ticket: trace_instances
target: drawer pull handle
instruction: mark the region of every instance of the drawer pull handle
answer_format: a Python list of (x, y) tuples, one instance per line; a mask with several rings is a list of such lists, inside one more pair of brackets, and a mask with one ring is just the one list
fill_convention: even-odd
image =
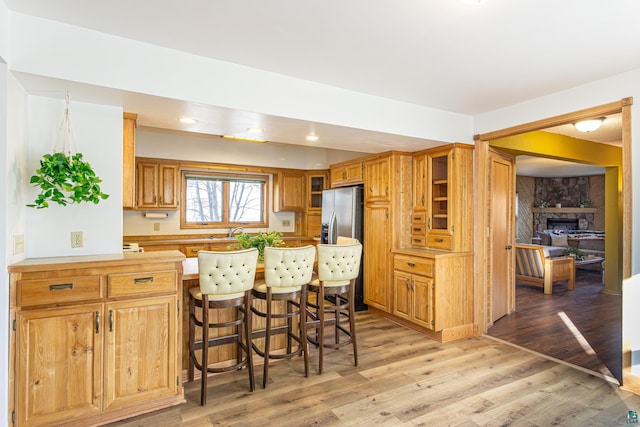
[(444, 240), (441, 238), (437, 238), (434, 240), (438, 243), (442, 243)]
[(50, 290), (51, 291), (67, 289), (73, 289), (73, 283), (67, 283), (65, 284), (59, 284), (51, 285), (49, 286)]
[(197, 253), (200, 251), (197, 249), (191, 249), (191, 252), (193, 253)]
[(136, 284), (143, 283), (147, 283), (155, 281), (153, 277), (145, 277), (143, 278), (138, 278), (134, 279), (134, 283)]
[(415, 267), (415, 263), (411, 262), (407, 262), (407, 265), (410, 267)]

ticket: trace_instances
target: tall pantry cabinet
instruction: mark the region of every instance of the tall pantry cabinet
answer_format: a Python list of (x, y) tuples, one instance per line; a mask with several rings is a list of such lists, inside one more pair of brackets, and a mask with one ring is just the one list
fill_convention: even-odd
[(462, 144), (450, 144), (414, 153), (412, 163), (412, 178), (411, 243), (410, 247), (397, 246), (394, 250), (394, 291), (395, 301), (393, 313), (403, 323), (420, 330), (436, 340), (444, 342), (477, 334), (477, 327), (473, 318), (473, 146)]
[(364, 280), (364, 298), (369, 307), (389, 313), (392, 309), (393, 297), (393, 248), (409, 245), (409, 225), (404, 212), (410, 211), (411, 201), (411, 155), (404, 153), (389, 152), (365, 158), (364, 163)]

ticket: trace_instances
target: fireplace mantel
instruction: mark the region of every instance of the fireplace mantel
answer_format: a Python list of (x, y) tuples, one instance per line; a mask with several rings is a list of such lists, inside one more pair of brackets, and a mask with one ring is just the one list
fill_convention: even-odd
[(533, 208), (530, 210), (534, 213), (551, 213), (549, 214), (558, 213), (596, 213), (598, 208), (592, 208), (570, 207), (557, 208), (553, 207), (549, 207), (544, 209), (538, 208)]

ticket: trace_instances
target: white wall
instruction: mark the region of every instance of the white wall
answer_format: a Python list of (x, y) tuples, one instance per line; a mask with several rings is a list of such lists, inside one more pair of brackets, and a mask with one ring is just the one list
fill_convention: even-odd
[[(0, 277), (0, 343), (6, 351), (0, 351), (0, 426), (7, 420), (8, 408), (8, 375), (9, 361), (8, 357), (9, 339), (9, 288), (7, 270), (7, 249), (5, 244), (0, 246), (0, 269), (3, 273)], [(0, 130), (7, 130), (0, 133), (0, 163), (7, 169), (8, 128), (7, 123), (8, 86), (7, 79), (8, 74), (6, 64), (0, 61)], [(6, 174), (0, 173), (0, 222), (0, 241), (5, 243), (11, 226), (7, 221), (5, 205), (8, 188)]]
[[(635, 97), (635, 102), (632, 108), (632, 134), (633, 138), (632, 149), (632, 179), (634, 187), (637, 187), (640, 174), (640, 168), (635, 166), (640, 164), (640, 108), (640, 70), (636, 70), (625, 73), (535, 99), (509, 107), (476, 116), (474, 133), (480, 134), (563, 114), (620, 100), (627, 97)], [(640, 249), (640, 197), (634, 197), (632, 202), (633, 206), (632, 235), (632, 252), (637, 253)], [(632, 260), (632, 275), (640, 273), (640, 257), (634, 256)]]
[(190, 54), (30, 16), (11, 12), (11, 70), (165, 97), (241, 110), (318, 122), (439, 141), (455, 141), (472, 143), (473, 117), (369, 95)]
[[(74, 204), (66, 206), (51, 204), (49, 208), (43, 209), (29, 208), (26, 212), (26, 220), (28, 227), (26, 237), (26, 251), (29, 258), (39, 257), (66, 256), (119, 253), (122, 249), (122, 121), (123, 113), (122, 108), (76, 102), (70, 102), (70, 115), (75, 134), (78, 151), (83, 154), (83, 160), (89, 162), (98, 176), (102, 179), (101, 190), (111, 196), (96, 205), (89, 203)], [(52, 152), (58, 138), (65, 107), (64, 99), (58, 99), (29, 96), (29, 122), (27, 176), (24, 181), (26, 200), (31, 203), (38, 193), (37, 189), (28, 184), (28, 179), (39, 166), (39, 162), (43, 154)], [(70, 235), (71, 231), (82, 231), (84, 236), (84, 248), (70, 248)]]

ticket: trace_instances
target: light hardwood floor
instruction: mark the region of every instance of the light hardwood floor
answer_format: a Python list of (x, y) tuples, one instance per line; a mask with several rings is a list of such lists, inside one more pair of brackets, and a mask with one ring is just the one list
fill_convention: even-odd
[[(350, 349), (330, 350), (325, 353), (325, 373), (317, 376), (317, 352), (312, 347), (312, 373), (304, 379), (302, 358), (276, 362), (272, 366), (267, 390), (259, 387), (254, 393), (248, 392), (248, 379), (245, 370), (210, 377), (208, 403), (205, 407), (199, 406), (199, 382), (186, 383), (186, 404), (112, 424), (116, 426), (267, 426), (336, 426), (405, 425), (444, 426), (448, 425), (481, 426), (523, 425), (528, 426), (602, 426), (625, 425), (628, 410), (640, 412), (640, 397), (624, 391), (600, 378), (487, 337), (470, 338), (443, 344), (436, 343), (420, 334), (365, 312), (357, 314), (360, 366), (354, 367)], [(261, 379), (261, 370), (256, 368), (257, 384)]]

